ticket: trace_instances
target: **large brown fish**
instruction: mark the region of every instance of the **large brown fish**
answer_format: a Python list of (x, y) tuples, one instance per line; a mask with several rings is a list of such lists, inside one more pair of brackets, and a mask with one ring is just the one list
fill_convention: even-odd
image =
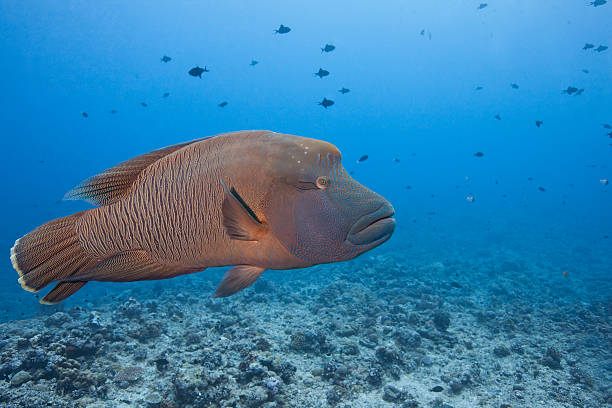
[(60, 302), (74, 293), (89, 281), (134, 281), (164, 279), (203, 270), (208, 267), (236, 265), (226, 273), (214, 296), (229, 296), (252, 284), (266, 269), (291, 269), (351, 259), (389, 240), (395, 226), (391, 204), (350, 177), (342, 166), (340, 152), (336, 147), (324, 141), (266, 131), (243, 131), (224, 134), (171, 146), (133, 158), (85, 181), (66, 194), (67, 199), (84, 199), (99, 207), (50, 221), (16, 241), (11, 251), (12, 264), (19, 274), (19, 281), (25, 290), (36, 292), (53, 282), (59, 282), (40, 302), (50, 304)]

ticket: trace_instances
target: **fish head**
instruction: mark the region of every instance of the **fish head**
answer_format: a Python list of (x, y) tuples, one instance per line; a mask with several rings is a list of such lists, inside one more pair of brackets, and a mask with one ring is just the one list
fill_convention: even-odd
[(395, 228), (394, 210), (389, 201), (354, 180), (342, 166), (340, 151), (333, 145), (324, 141), (288, 135), (273, 134), (275, 139), (268, 152), (268, 177), (270, 181), (263, 211), (271, 231), (288, 251), (305, 265), (310, 265), (348, 260), (382, 244), (390, 238)]

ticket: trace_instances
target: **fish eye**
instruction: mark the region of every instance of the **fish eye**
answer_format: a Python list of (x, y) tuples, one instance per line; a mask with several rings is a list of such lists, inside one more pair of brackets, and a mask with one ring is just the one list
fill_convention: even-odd
[(318, 177), (316, 181), (316, 184), (318, 188), (323, 189), (327, 188), (329, 184), (329, 180), (328, 177), (322, 176), (320, 177)]

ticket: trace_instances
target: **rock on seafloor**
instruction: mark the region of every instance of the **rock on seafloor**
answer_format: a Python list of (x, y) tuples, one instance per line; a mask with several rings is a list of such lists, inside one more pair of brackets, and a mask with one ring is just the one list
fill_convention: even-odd
[[(268, 272), (250, 288), (229, 299), (211, 299), (201, 294), (213, 292), (221, 272), (158, 283), (92, 288), (86, 301), (73, 301), (39, 310), (31, 318), (0, 323), (0, 407), (80, 407), (87, 408), (134, 407), (161, 408), (196, 407), (454, 407), (602, 407), (612, 402), (612, 366), (600, 363), (609, 355), (610, 319), (605, 303), (593, 298), (592, 303), (559, 302), (556, 294), (532, 283), (536, 267), (502, 252), (480, 262), (464, 260), (461, 251), (447, 253), (444, 261), (429, 259), (415, 264), (394, 253), (363, 257), (348, 263), (319, 266), (304, 273)], [(455, 285), (457, 271), (469, 267), (472, 276)]]

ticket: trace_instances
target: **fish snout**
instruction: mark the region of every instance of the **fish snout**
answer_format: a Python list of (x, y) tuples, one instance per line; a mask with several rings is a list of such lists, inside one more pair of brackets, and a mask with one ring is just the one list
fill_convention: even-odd
[(367, 245), (376, 246), (384, 242), (391, 237), (394, 231), (395, 227), (394, 211), (393, 207), (386, 199), (381, 206), (375, 211), (359, 218), (351, 228), (347, 237), (348, 241), (355, 245)]

